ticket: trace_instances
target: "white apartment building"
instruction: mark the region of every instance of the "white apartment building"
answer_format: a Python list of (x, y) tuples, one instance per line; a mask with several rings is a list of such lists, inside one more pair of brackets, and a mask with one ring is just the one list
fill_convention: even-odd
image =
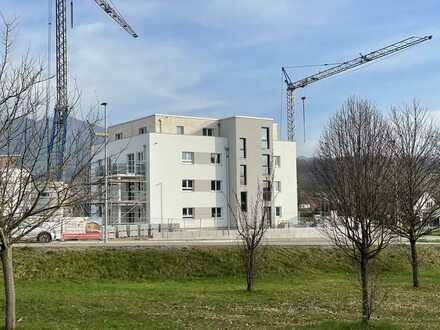
[[(147, 117), (115, 125), (109, 128), (109, 141), (107, 146), (109, 193), (109, 224), (146, 223), (153, 227), (168, 226), (175, 228), (233, 228), (235, 224), (231, 213), (236, 206), (247, 210), (252, 204), (259, 188), (264, 186), (269, 174), (274, 171), (274, 181), (270, 199), (271, 226), (276, 227), (286, 223), (297, 223), (297, 214), (296, 142), (278, 140), (277, 125), (271, 118), (246, 117), (238, 116), (220, 119), (155, 114)], [(94, 216), (102, 217), (104, 208), (103, 190), (104, 153), (102, 149), (93, 164), (92, 172), (92, 181), (97, 183), (94, 188), (95, 196), (92, 211)]]

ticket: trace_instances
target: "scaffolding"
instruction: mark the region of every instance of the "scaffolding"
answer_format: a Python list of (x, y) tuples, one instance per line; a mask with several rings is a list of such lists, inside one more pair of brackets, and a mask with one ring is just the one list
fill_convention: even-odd
[[(110, 164), (107, 175), (108, 183), (108, 225), (127, 224), (148, 224), (147, 212), (148, 206), (148, 190), (147, 179), (144, 162), (117, 163), (115, 162)], [(94, 200), (94, 204), (96, 208), (96, 216), (102, 218), (104, 213), (105, 195), (105, 183), (104, 185), (105, 169), (99, 161), (95, 169), (95, 180), (96, 191)]]

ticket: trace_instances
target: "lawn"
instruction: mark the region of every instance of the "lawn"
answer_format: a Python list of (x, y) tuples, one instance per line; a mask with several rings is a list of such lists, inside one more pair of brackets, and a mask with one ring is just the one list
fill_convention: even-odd
[[(357, 320), (359, 316), (359, 291), (357, 278), (344, 258), (332, 249), (304, 248), (266, 248), (260, 266), (261, 273), (256, 283), (256, 292), (246, 293), (244, 280), (240, 275), (240, 259), (237, 249), (227, 248), (192, 249), (119, 249), (57, 250), (17, 249), (17, 290), (19, 329), (206, 329), (360, 329)], [(375, 267), (382, 275), (376, 281), (379, 302), (375, 308), (371, 329), (440, 329), (440, 251), (435, 248), (424, 247), (420, 252), (422, 260), (422, 288), (414, 291), (409, 284), (409, 268), (406, 264), (406, 251), (396, 248), (384, 255)]]

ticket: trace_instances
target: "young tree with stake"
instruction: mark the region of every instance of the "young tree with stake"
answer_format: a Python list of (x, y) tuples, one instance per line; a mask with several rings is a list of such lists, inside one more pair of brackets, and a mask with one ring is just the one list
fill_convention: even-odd
[(392, 237), (388, 225), (392, 215), (394, 196), (392, 186), (393, 165), (391, 143), (391, 134), (389, 126), (376, 109), (369, 101), (350, 98), (332, 118), (321, 137), (314, 167), (316, 177), (331, 204), (338, 213), (323, 221), (322, 230), (334, 243), (341, 250), (356, 263), (359, 268), (361, 283), (362, 324), (368, 324), (372, 310), (371, 288), (369, 284), (369, 270), (371, 262), (380, 252), (390, 244)]
[[(51, 131), (48, 122), (44, 119), (45, 93), (43, 86), (43, 69), (27, 55), (19, 59), (13, 58), (11, 34), (13, 30), (13, 24), (3, 20), (3, 36), (0, 48), (1, 55), (0, 62), (0, 254), (3, 272), (5, 296), (5, 328), (9, 330), (16, 328), (16, 299), (13, 264), (13, 245), (42, 225), (50, 221), (55, 226), (63, 209), (70, 208), (80, 204), (89, 195), (83, 176), (88, 170), (93, 155), (84, 147), (92, 144), (94, 137), (89, 131), (89, 122), (82, 122), (75, 127), (70, 127), (66, 143), (64, 161), (60, 164), (54, 165), (54, 155), (48, 154), (48, 137)], [(56, 179), (59, 170), (65, 173), (65, 181), (61, 182)], [(52, 197), (46, 198), (49, 191)], [(70, 108), (72, 116), (74, 108)]]
[(395, 234), (408, 239), (411, 253), (412, 283), (414, 288), (419, 287), (418, 261), (416, 244), (418, 240), (432, 231), (433, 222), (440, 214), (440, 130), (433, 123), (427, 112), (415, 99), (411, 104), (398, 108), (392, 109), (391, 122), (393, 134), (395, 169), (396, 216), (391, 228)]
[(255, 196), (248, 201), (241, 201), (235, 192), (235, 204), (229, 204), (230, 214), (237, 226), (237, 232), (242, 242), (244, 258), (244, 268), (246, 273), (247, 291), (254, 291), (254, 283), (258, 258), (262, 241), (267, 231), (271, 227), (272, 209), (272, 202), (275, 198), (273, 187), (274, 177), (274, 170), (273, 161), (267, 169), (268, 173), (264, 175), (263, 180), (258, 181), (257, 188)]

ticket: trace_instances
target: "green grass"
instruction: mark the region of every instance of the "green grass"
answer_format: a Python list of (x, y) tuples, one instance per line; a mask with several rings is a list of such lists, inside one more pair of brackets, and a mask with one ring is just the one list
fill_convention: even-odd
[(433, 230), (430, 234), (430, 235), (435, 236), (440, 236), (440, 229), (437, 229)]
[[(244, 290), (245, 284), (241, 272), (241, 259), (239, 251), (233, 248), (156, 249), (16, 249), (17, 292), (19, 328), (24, 329), (255, 329), (363, 329), (357, 320), (360, 314), (359, 298), (360, 294), (356, 275), (343, 256), (329, 248), (266, 248), (260, 266), (260, 275), (256, 281), (256, 291), (249, 294)], [(410, 287), (410, 277), (406, 251), (395, 247), (382, 256), (375, 267), (383, 275), (376, 280), (380, 303), (376, 306), (369, 329), (440, 329), (440, 249), (424, 246), (420, 249), (422, 287), (416, 291)]]

